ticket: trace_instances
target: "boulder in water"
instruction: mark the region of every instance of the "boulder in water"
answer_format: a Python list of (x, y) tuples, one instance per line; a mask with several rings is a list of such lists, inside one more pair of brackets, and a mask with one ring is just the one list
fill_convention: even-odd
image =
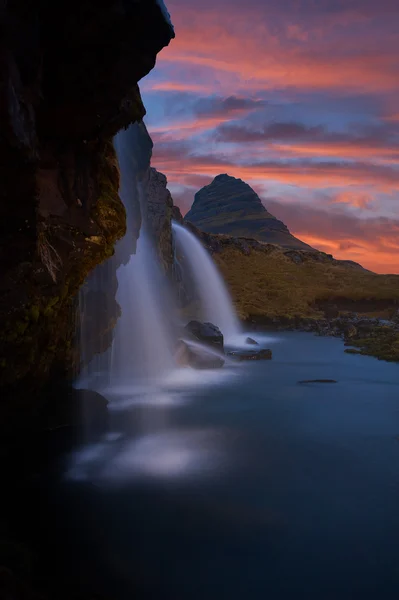
[(319, 383), (326, 384), (337, 383), (337, 381), (336, 380), (328, 379), (315, 379), (313, 380), (302, 380), (297, 382), (300, 384), (306, 384)]
[(215, 369), (223, 367), (225, 362), (222, 356), (210, 351), (204, 346), (192, 345), (188, 342), (179, 339), (175, 356), (176, 364), (181, 367), (191, 367), (195, 369)]
[(252, 351), (247, 350), (243, 350), (239, 349), (240, 350), (232, 350), (227, 353), (229, 357), (236, 359), (240, 361), (251, 361), (268, 360), (272, 360), (272, 352), (270, 349), (250, 350)]
[(176, 349), (174, 357), (176, 366), (181, 367), (185, 367), (190, 366), (190, 351), (187, 343), (182, 340), (179, 340)]
[(259, 345), (257, 341), (250, 337), (247, 337), (245, 343), (249, 345)]
[(184, 328), (185, 332), (189, 334), (189, 337), (196, 340), (205, 345), (222, 352), (224, 351), (224, 338), (222, 333), (216, 325), (208, 322), (203, 323), (203, 322), (192, 320)]

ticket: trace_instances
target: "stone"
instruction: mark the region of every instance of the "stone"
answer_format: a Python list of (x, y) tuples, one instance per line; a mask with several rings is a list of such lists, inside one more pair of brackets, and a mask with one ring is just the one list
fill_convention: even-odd
[(346, 348), (344, 351), (345, 353), (350, 354), (356, 355), (358, 354), (362, 354), (361, 350), (354, 348)]
[(336, 305), (327, 305), (324, 311), (324, 315), (326, 319), (330, 320), (339, 317), (339, 311)]
[(73, 392), (74, 416), (73, 423), (77, 428), (85, 443), (89, 443), (98, 439), (108, 431), (109, 420), (108, 405), (108, 400), (100, 394), (90, 389), (78, 389)]
[(320, 383), (324, 384), (337, 383), (337, 381), (336, 380), (328, 379), (316, 379), (314, 380), (304, 380), (298, 381), (299, 384), (303, 384)]
[(146, 192), (147, 203), (146, 204), (148, 228), (152, 235), (159, 258), (165, 272), (169, 272), (172, 267), (173, 261), (173, 239), (171, 226), (173, 203), (172, 197), (167, 187), (167, 180), (166, 176), (151, 167), (148, 171), (144, 181)]
[(247, 337), (245, 343), (249, 345), (259, 345), (257, 341), (250, 337)]
[(345, 339), (351, 339), (356, 337), (357, 335), (357, 328), (351, 323), (349, 323), (344, 330), (344, 335)]
[(72, 431), (74, 439), (85, 444), (97, 441), (108, 431), (109, 420), (108, 405), (108, 400), (103, 396), (93, 390), (87, 389), (71, 389), (64, 393), (58, 392), (58, 403), (53, 404), (53, 411), (49, 414), (48, 419), (47, 432), (52, 434), (53, 439), (63, 435), (62, 429), (68, 429)]
[(179, 340), (175, 354), (175, 359), (177, 366), (184, 367), (190, 367), (201, 370), (222, 368), (224, 366), (225, 362), (224, 358), (215, 352), (211, 352), (207, 347), (199, 347), (199, 345), (192, 346), (189, 342), (183, 340)]
[(175, 363), (177, 367), (185, 367), (190, 366), (190, 354), (188, 344), (182, 340), (179, 340), (175, 352), (174, 357)]
[(203, 322), (192, 320), (185, 326), (184, 331), (189, 334), (190, 337), (206, 345), (223, 352), (224, 348), (224, 338), (222, 333), (216, 325), (208, 322), (203, 323)]
[(251, 361), (272, 360), (272, 351), (269, 349), (264, 349), (253, 351), (243, 350), (232, 350), (227, 352), (227, 355), (232, 358), (241, 361)]

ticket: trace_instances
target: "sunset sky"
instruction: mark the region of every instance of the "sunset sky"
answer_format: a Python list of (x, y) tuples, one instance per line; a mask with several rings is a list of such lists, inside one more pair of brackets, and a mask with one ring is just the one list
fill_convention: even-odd
[(146, 122), (154, 142), (153, 165), (167, 176), (173, 197), (184, 213), (190, 208), (195, 192), (221, 172), (244, 179), (256, 190), (268, 210), (287, 224), (293, 234), (308, 243), (339, 258), (356, 260), (376, 272), (399, 273), (399, 0), (209, 0), (168, 0), (167, 4), (176, 32), (176, 38), (159, 56), (156, 69), (140, 84), (147, 113)]

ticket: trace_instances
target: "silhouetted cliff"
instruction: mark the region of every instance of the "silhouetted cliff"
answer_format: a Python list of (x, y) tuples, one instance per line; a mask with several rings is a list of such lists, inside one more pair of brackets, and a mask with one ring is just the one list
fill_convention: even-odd
[(154, 0), (110, 0), (100, 5), (92, 0), (49, 3), (11, 0), (0, 7), (0, 173), (2, 181), (0, 211), (0, 384), (5, 398), (7, 390), (14, 396), (18, 382), (28, 389), (35, 388), (54, 371), (64, 374), (70, 370), (73, 360), (74, 298), (79, 287), (93, 267), (113, 254), (114, 242), (125, 234), (126, 220), (125, 210), (118, 196), (119, 172), (112, 140), (119, 129), (142, 119), (145, 113), (137, 82), (153, 68), (157, 54), (173, 37), (173, 31), (159, 3)]

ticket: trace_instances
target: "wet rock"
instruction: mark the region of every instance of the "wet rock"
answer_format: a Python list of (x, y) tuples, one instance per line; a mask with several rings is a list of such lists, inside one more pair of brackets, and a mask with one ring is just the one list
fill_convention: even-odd
[(174, 356), (176, 366), (181, 367), (185, 367), (190, 366), (190, 352), (188, 346), (184, 341), (180, 340), (177, 345), (176, 350)]
[(252, 351), (244, 350), (232, 350), (227, 353), (229, 357), (233, 358), (240, 361), (250, 361), (271, 360), (272, 358), (272, 351), (269, 349), (264, 349)]
[(357, 336), (357, 330), (355, 326), (351, 323), (350, 323), (345, 327), (344, 331), (344, 335), (345, 339), (351, 339)]
[(249, 345), (259, 345), (257, 341), (250, 337), (247, 337), (245, 343)]
[(373, 320), (361, 319), (357, 324), (357, 333), (359, 338), (366, 338), (370, 337), (378, 324)]
[(96, 440), (108, 431), (109, 418), (108, 407), (108, 400), (100, 394), (92, 390), (86, 389), (74, 390), (74, 421), (81, 435), (85, 438), (85, 442)]
[(339, 311), (336, 305), (330, 305), (326, 306), (324, 313), (325, 318), (328, 319), (334, 319), (338, 317), (339, 315)]
[(194, 339), (204, 344), (221, 352), (223, 352), (224, 346), (224, 338), (222, 333), (216, 325), (208, 322), (203, 323), (203, 322), (192, 320), (184, 327), (185, 333), (189, 333), (189, 337)]
[(173, 260), (173, 243), (171, 225), (173, 202), (171, 195), (167, 187), (167, 177), (153, 168), (149, 168), (145, 177), (147, 221), (164, 271), (167, 272), (172, 268)]
[(90, 389), (70, 389), (66, 394), (59, 393), (58, 402), (54, 404), (54, 409), (48, 416), (46, 427), (46, 434), (51, 443), (62, 451), (65, 445), (79, 443), (93, 443), (102, 437), (108, 430), (109, 423), (108, 400), (100, 394)]
[(361, 350), (354, 348), (346, 348), (344, 351), (345, 353), (350, 354), (354, 354), (354, 355), (358, 354), (362, 354)]
[(210, 351), (204, 346), (200, 347), (196, 345), (194, 346), (185, 341), (181, 340), (178, 343), (177, 349), (175, 355), (175, 359), (178, 366), (183, 367), (191, 367), (195, 369), (216, 369), (224, 367), (225, 362), (224, 358), (216, 353)]

